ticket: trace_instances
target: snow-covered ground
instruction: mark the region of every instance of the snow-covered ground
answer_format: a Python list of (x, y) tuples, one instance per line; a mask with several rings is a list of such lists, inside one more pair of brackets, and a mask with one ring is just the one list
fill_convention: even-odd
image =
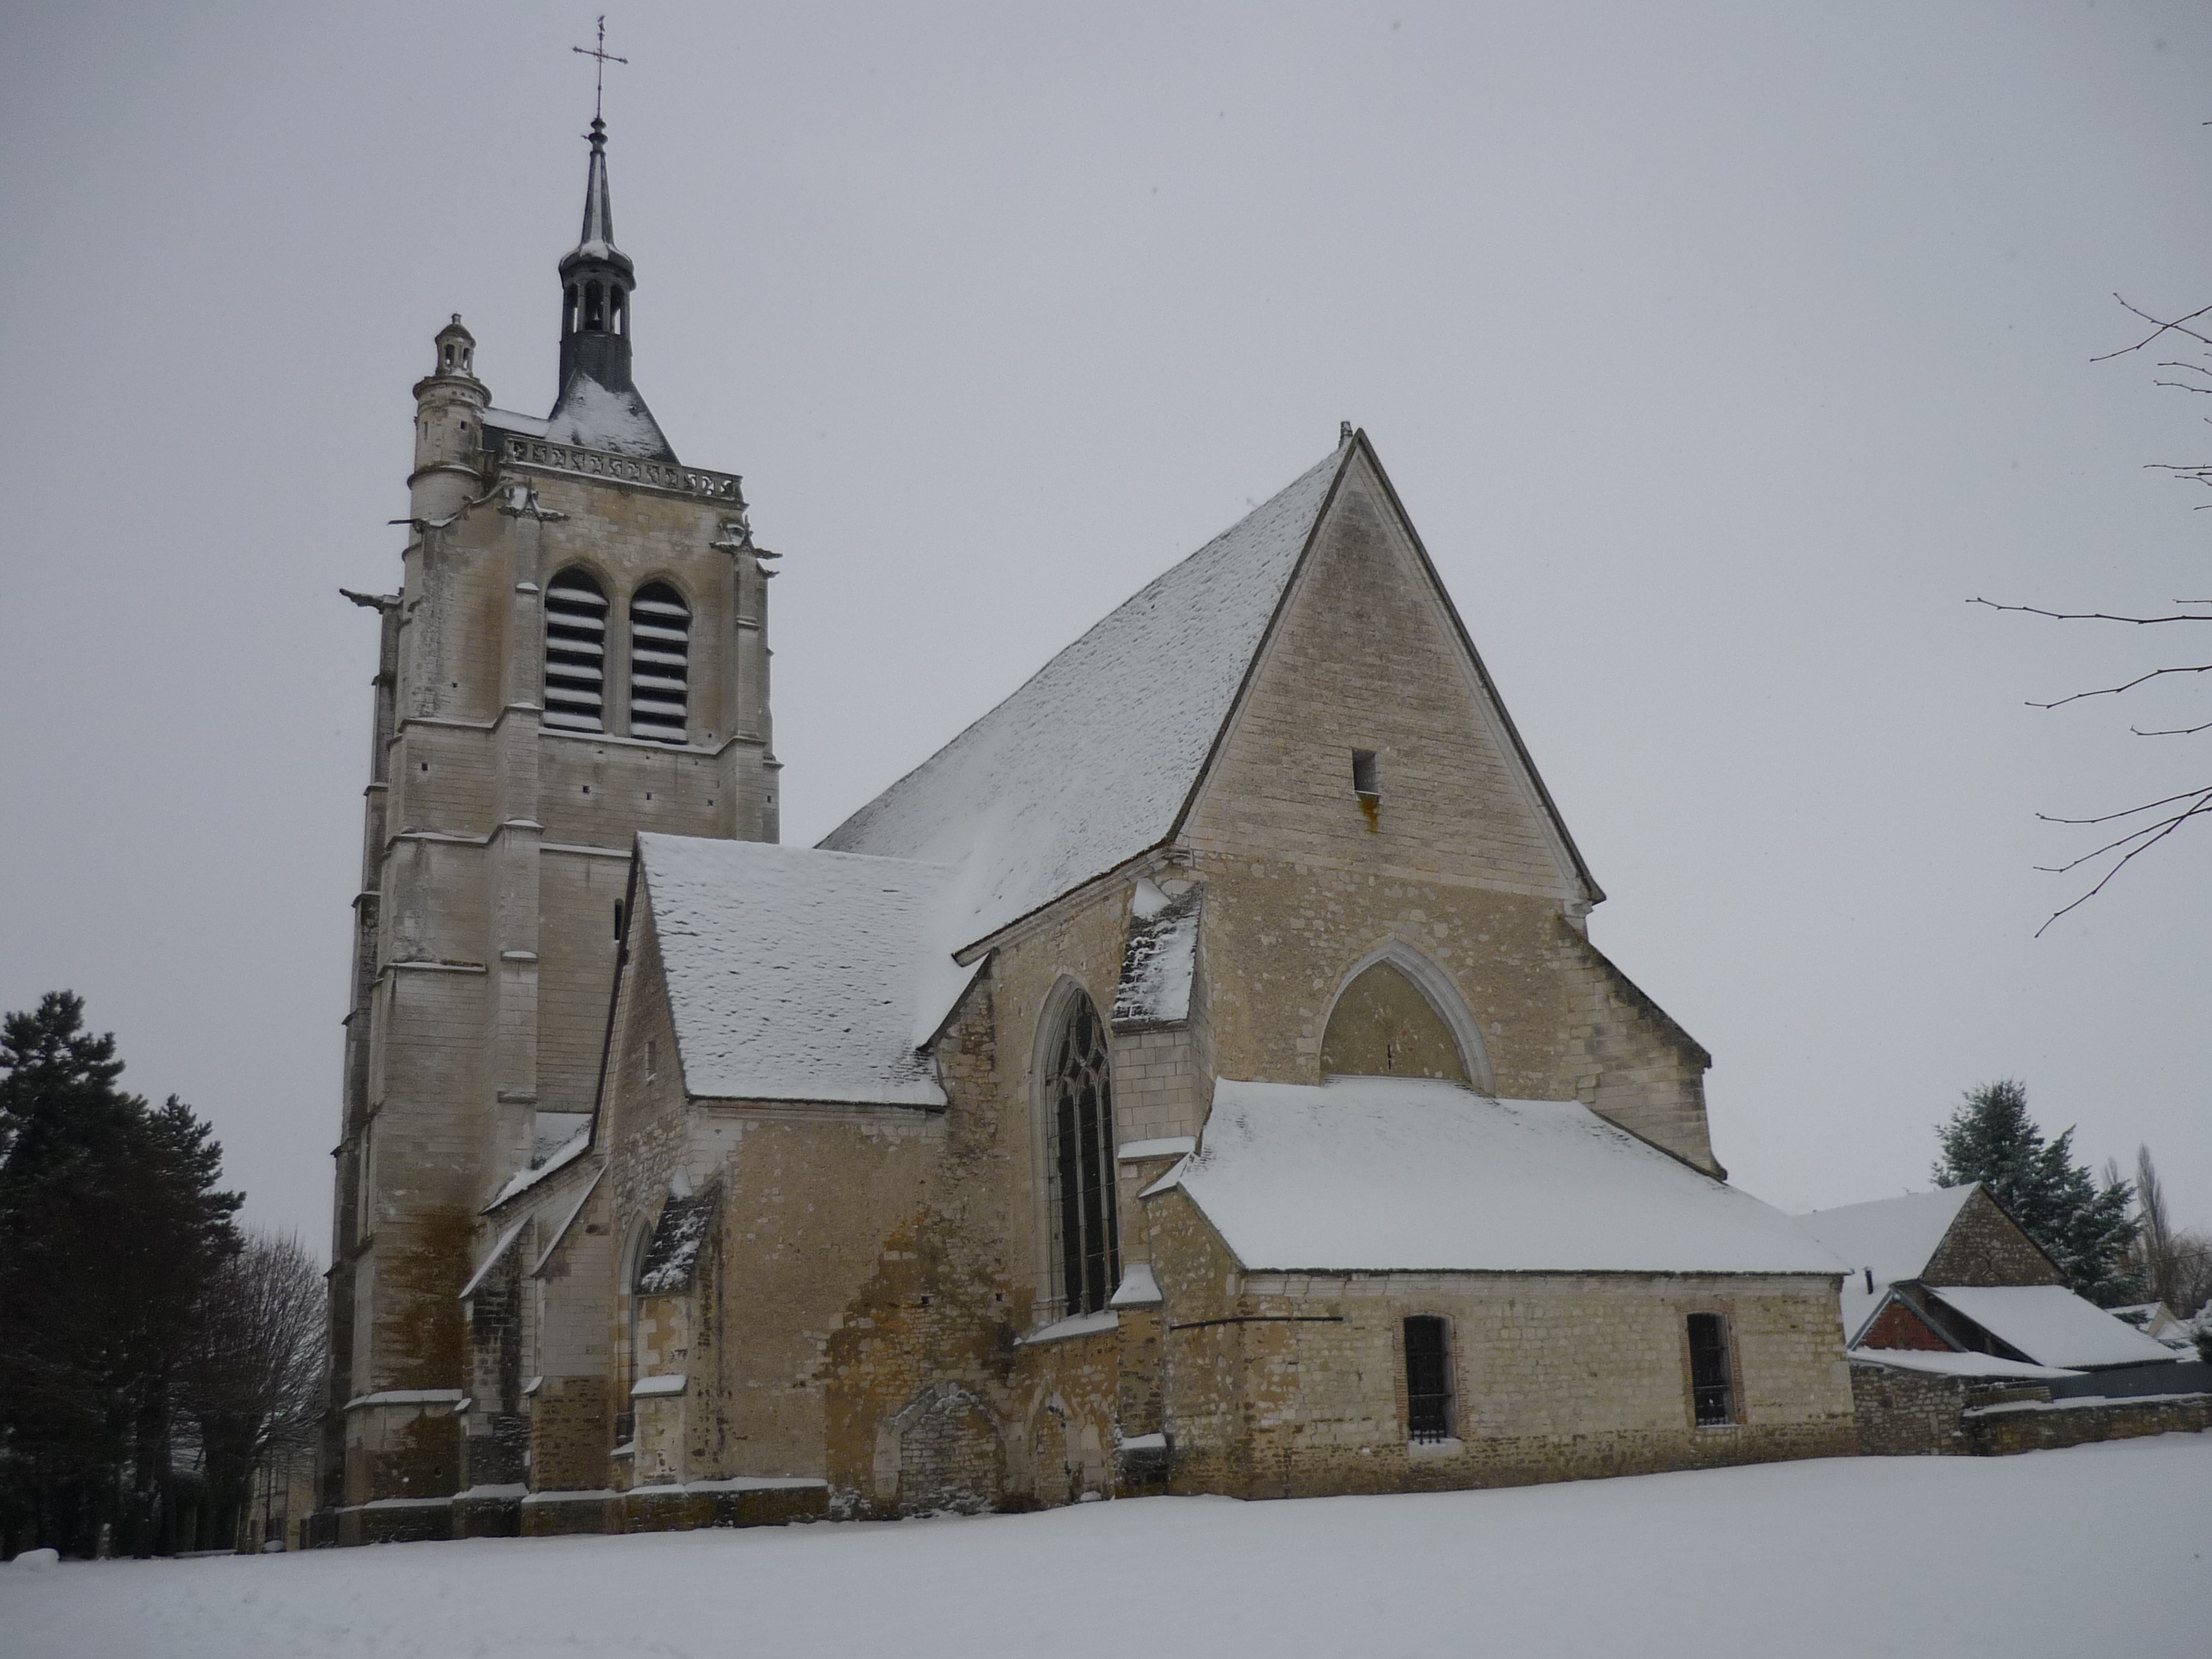
[(2212, 1434), (2173, 1436), (2010, 1458), (1834, 1460), (1486, 1492), (1249, 1503), (1218, 1499), (1122, 1500), (1033, 1516), (585, 1539), (479, 1541), (253, 1558), (0, 1568), (0, 1655), (79, 1659), (363, 1659), (434, 1655), (457, 1659), (676, 1659), (789, 1654), (925, 1659), (983, 1656), (1459, 1656), (1859, 1659), (1872, 1655), (2050, 1656), (2212, 1653)]

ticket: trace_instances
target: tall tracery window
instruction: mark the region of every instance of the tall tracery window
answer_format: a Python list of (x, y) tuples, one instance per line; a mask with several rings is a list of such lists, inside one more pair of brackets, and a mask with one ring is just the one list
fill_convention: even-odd
[(1090, 1000), (1079, 994), (1071, 1000), (1052, 1048), (1046, 1095), (1054, 1244), (1065, 1315), (1103, 1311), (1120, 1279), (1109, 1048), (1104, 1031)]
[(690, 613), (678, 594), (666, 583), (652, 582), (640, 588), (631, 601), (630, 704), (632, 734), (638, 737), (677, 743), (686, 741), (688, 714), (688, 645)]
[(604, 729), (604, 673), (608, 603), (598, 583), (585, 571), (571, 569), (555, 575), (545, 592), (546, 651), (543, 721), (549, 728), (595, 733)]

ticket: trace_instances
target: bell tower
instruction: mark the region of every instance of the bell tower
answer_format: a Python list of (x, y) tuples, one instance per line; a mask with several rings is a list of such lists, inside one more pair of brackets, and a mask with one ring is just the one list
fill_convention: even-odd
[(633, 836), (639, 830), (765, 841), (778, 838), (777, 777), (769, 705), (766, 593), (776, 555), (754, 544), (740, 478), (680, 461), (633, 384), (630, 326), (636, 268), (613, 241), (604, 122), (591, 123), (582, 238), (561, 260), (560, 395), (543, 419), (497, 408), (476, 370), (476, 341), (457, 315), (434, 337), (431, 372), (416, 383), (406, 541), (396, 592), (350, 597), (380, 615), (372, 742), (353, 948), (333, 1249), (332, 1384), (318, 1526), (324, 1542), (448, 1535), (450, 1498), (463, 1488), (520, 1481), (522, 1399), (470, 1397), (462, 1302), (480, 1213), (505, 1185), (577, 1147), (590, 1126)]

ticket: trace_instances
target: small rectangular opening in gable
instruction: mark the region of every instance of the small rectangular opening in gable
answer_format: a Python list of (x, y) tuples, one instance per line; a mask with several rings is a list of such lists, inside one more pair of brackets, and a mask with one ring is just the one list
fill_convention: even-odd
[(1352, 781), (1355, 793), (1363, 797), (1378, 797), (1380, 793), (1378, 755), (1375, 751), (1355, 748), (1352, 752)]

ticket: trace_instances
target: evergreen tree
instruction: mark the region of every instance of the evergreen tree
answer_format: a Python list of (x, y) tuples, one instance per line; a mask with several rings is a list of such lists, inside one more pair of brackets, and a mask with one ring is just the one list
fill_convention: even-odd
[(2142, 1287), (2126, 1261), (2139, 1225), (2128, 1214), (2133, 1188), (2116, 1179), (2103, 1184), (2072, 1158), (2072, 1127), (2048, 1141), (2029, 1115), (2024, 1085), (2007, 1078), (1969, 1090), (1950, 1118), (1936, 1128), (1941, 1154), (1930, 1174), (1943, 1187), (1979, 1181), (2058, 1265), (2073, 1290), (2105, 1307), (2138, 1300)]
[(240, 1197), (216, 1190), (221, 1154), (206, 1124), (174, 1096), (158, 1110), (119, 1088), (114, 1038), (85, 1030), (81, 997), (55, 991), (33, 1013), (10, 1013), (0, 1027), (0, 1554), (39, 1544), (91, 1554), (105, 1536), (118, 1552), (149, 1554), (179, 1547), (173, 1491), (174, 1395), (215, 1274), (238, 1245), (231, 1219)]

